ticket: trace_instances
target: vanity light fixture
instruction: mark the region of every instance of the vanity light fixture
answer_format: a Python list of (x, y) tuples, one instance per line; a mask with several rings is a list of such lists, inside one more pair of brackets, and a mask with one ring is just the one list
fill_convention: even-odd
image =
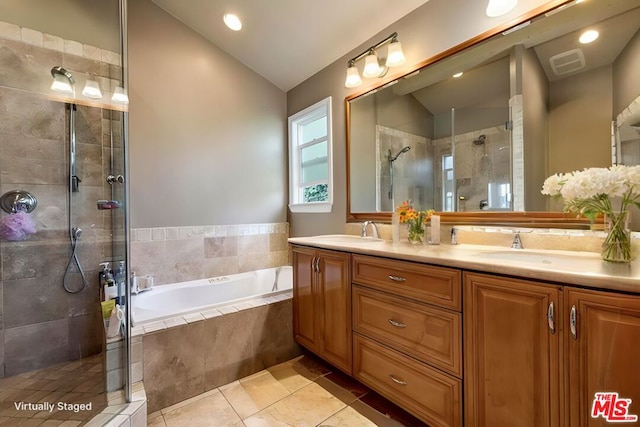
[(225, 13), (223, 17), (223, 20), (227, 27), (234, 31), (240, 31), (242, 28), (242, 23), (240, 19), (237, 15), (229, 13)]
[(118, 85), (115, 89), (113, 94), (111, 98), (111, 101), (123, 104), (128, 104), (129, 100), (126, 92), (123, 87), (119, 86)]
[(54, 79), (50, 88), (55, 91), (60, 92), (72, 94), (73, 92), (73, 88), (72, 86), (76, 83), (71, 73), (62, 67), (60, 66), (56, 66), (51, 69), (51, 74)]
[(498, 17), (504, 15), (509, 12), (517, 6), (517, 0), (490, 0), (486, 9), (486, 15), (489, 17)]
[[(359, 86), (362, 82), (356, 63), (360, 59), (365, 58), (365, 63), (362, 75), (367, 78), (383, 77), (387, 74), (388, 68), (398, 66), (404, 63), (406, 59), (402, 50), (401, 44), (397, 39), (397, 33), (395, 32), (378, 43), (370, 47), (358, 55), (348, 61), (347, 73), (345, 83), (345, 87), (352, 88)], [(385, 65), (381, 65), (376, 50), (387, 43), (389, 43)]]
[(94, 80), (87, 79), (84, 87), (82, 91), (83, 95), (89, 98), (96, 99), (102, 99), (102, 94), (98, 82)]
[(579, 42), (583, 44), (587, 44), (592, 42), (596, 40), (599, 36), (599, 35), (598, 31), (594, 30), (587, 30), (582, 33), (579, 38)]

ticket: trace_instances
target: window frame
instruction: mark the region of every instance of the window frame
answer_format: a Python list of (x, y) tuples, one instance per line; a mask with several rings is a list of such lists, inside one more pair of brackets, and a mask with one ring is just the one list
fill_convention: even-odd
[[(288, 119), (289, 178), (289, 208), (292, 213), (324, 213), (331, 212), (333, 203), (333, 158), (332, 153), (333, 149), (332, 126), (332, 98), (330, 96), (292, 115)], [(317, 138), (303, 143), (299, 143), (301, 136), (301, 127), (325, 116), (327, 120), (327, 132), (326, 136), (327, 150), (327, 200), (320, 202), (302, 202), (303, 188), (313, 185), (325, 184), (325, 180), (315, 181), (302, 185), (302, 166), (301, 153), (302, 149), (322, 143), (326, 138)]]

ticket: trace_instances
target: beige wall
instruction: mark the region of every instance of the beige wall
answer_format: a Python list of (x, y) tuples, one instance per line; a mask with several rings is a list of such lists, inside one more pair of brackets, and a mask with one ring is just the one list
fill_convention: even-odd
[(583, 169), (585, 165), (589, 167), (607, 167), (611, 165), (610, 138), (610, 132), (612, 116), (612, 66), (606, 66), (551, 83), (549, 87), (549, 174)]
[(77, 41), (81, 43), (117, 52), (120, 52), (119, 21), (119, 15), (118, 0), (8, 0), (1, 0), (0, 5), (0, 21), (10, 22), (16, 25), (49, 34), (55, 35), (64, 39)]
[(286, 120), (285, 93), (261, 77), (147, 0), (134, 0), (129, 2), (130, 146), (131, 224), (133, 228), (268, 223), (279, 223), (286, 221), (287, 187)]
[(548, 115), (549, 83), (536, 55), (534, 49), (521, 50), (522, 67), (520, 67), (522, 74), (524, 151), (524, 210), (529, 211), (545, 211), (550, 198), (540, 192), (543, 182), (549, 174), (549, 159), (552, 155), (549, 150)]
[[(462, 0), (430, 0), (426, 4), (399, 20), (321, 71), (287, 93), (287, 114), (291, 115), (330, 95), (334, 98), (333, 107), (334, 203), (331, 214), (312, 214), (304, 213), (290, 214), (291, 236), (299, 236), (343, 232), (347, 209), (346, 202), (346, 129), (344, 103), (339, 101), (364, 88), (348, 89), (344, 87), (345, 72), (348, 59), (397, 30), (407, 61), (404, 65), (390, 74), (398, 75), (418, 63), (460, 43), (513, 19), (547, 2), (540, 0), (521, 0), (516, 9), (510, 13), (500, 18), (489, 18), (485, 16), (486, 1), (472, 2)], [(370, 82), (372, 86), (379, 82), (369, 80), (364, 83)]]
[(639, 30), (627, 44), (616, 60), (613, 65), (613, 109), (613, 117), (615, 117), (627, 107), (635, 99), (640, 95), (640, 80), (638, 77), (640, 74), (640, 32)]

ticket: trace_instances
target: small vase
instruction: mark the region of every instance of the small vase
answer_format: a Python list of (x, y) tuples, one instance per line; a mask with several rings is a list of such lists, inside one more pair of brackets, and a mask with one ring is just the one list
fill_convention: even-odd
[(422, 244), (424, 235), (424, 228), (419, 224), (408, 224), (408, 239), (410, 243), (415, 244)]
[(629, 224), (630, 218), (630, 211), (621, 211), (623, 212), (607, 213), (605, 216), (605, 230), (607, 234), (604, 241), (601, 254), (604, 261), (615, 263), (629, 263), (631, 260), (631, 244)]

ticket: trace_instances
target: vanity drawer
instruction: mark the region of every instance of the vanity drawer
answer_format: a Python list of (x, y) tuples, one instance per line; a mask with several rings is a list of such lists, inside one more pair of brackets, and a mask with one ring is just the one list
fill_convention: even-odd
[(352, 286), (352, 296), (353, 330), (382, 342), (393, 348), (447, 371), (458, 377), (462, 377), (461, 358), (461, 345), (462, 327), (460, 314), (395, 297), (391, 295), (359, 286)]
[(354, 376), (359, 380), (384, 396), (420, 418), (431, 426), (460, 426), (462, 418), (462, 409), (461, 405), (462, 393), (461, 381), (374, 342), (358, 334), (354, 334)]
[(389, 292), (397, 295), (415, 299), (424, 302), (455, 310), (461, 312), (461, 271), (456, 269), (431, 266), (417, 263), (359, 255), (353, 255), (352, 282)]

